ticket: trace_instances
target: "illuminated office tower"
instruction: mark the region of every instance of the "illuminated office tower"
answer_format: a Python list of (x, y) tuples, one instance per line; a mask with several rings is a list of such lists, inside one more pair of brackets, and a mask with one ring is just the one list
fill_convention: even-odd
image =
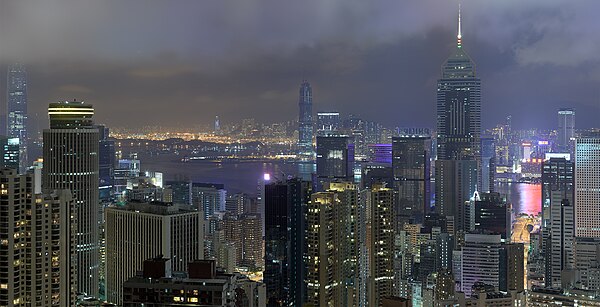
[(27, 99), (27, 73), (25, 67), (21, 64), (13, 64), (8, 67), (7, 82), (7, 135), (12, 138), (19, 138), (20, 155), (19, 162), (20, 160), (19, 172), (24, 172), (29, 165), (28, 160), (27, 148), (28, 142), (28, 128)]
[(221, 133), (221, 129), (219, 116), (215, 116), (214, 127), (214, 134), (216, 135), (220, 135)]
[(0, 215), (4, 221), (0, 225), (0, 256), (0, 306), (74, 306), (76, 294), (75, 225), (71, 221), (76, 209), (69, 190), (59, 190), (43, 195), (34, 193), (35, 179), (34, 174), (19, 175), (16, 169), (0, 169), (0, 191), (3, 197), (0, 201)]
[(398, 220), (402, 219), (415, 218), (417, 222), (422, 221), (425, 215), (430, 212), (430, 160), (431, 138), (428, 131), (421, 131), (420, 133), (410, 134), (406, 134), (392, 138), (392, 164), (394, 180), (394, 186), (398, 193), (398, 200), (396, 216)]
[(495, 181), (496, 167), (496, 149), (495, 142), (494, 138), (481, 138), (481, 182), (482, 186), (479, 190), (486, 193), (490, 192), (494, 192)]
[(148, 203), (140, 203), (132, 202), (124, 206), (106, 208), (106, 297), (109, 302), (121, 305), (123, 297), (123, 283), (128, 279), (135, 276), (137, 271), (142, 270), (144, 261), (160, 255), (170, 260), (170, 270), (183, 272), (187, 271), (188, 263), (203, 258), (203, 236), (204, 222), (200, 211), (182, 209), (179, 205), (158, 202)]
[(557, 145), (559, 152), (572, 153), (572, 140), (575, 136), (575, 110), (570, 108), (561, 108), (558, 112), (558, 141)]
[(499, 287), (499, 268), (501, 240), (500, 235), (488, 234), (465, 234), (465, 244), (462, 250), (462, 257), (461, 290), (468, 298), (472, 293), (472, 286), (477, 282), (481, 282), (495, 287)]
[(325, 136), (337, 132), (341, 128), (340, 113), (338, 112), (317, 112), (317, 136)]
[(442, 75), (437, 84), (437, 123), (438, 159), (449, 160), (455, 160), (469, 158), (480, 159), (481, 107), (481, 80), (476, 77), (475, 63), (471, 59), (462, 46), (461, 16), (459, 10), (459, 17), (457, 41), (456, 49), (442, 66)]
[(437, 160), (435, 164), (436, 168), (435, 179), (436, 177), (436, 213), (443, 216), (454, 216), (454, 231), (464, 231), (469, 229), (465, 206), (470, 200), (476, 191), (477, 183), (477, 164), (475, 160)]
[(109, 201), (112, 197), (114, 192), (113, 182), (115, 166), (115, 144), (114, 140), (109, 138), (109, 128), (102, 125), (98, 125), (99, 137), (99, 189), (100, 199), (105, 202)]
[(115, 195), (116, 200), (122, 203), (126, 202), (126, 197), (128, 182), (133, 179), (140, 177), (141, 171), (141, 167), (140, 160), (134, 159), (120, 159), (117, 164), (117, 168), (114, 169), (113, 188)]
[(575, 142), (575, 221), (576, 230), (575, 233), (576, 237), (593, 238), (600, 238), (600, 198), (600, 191), (599, 187), (600, 179), (600, 138), (578, 138)]
[(227, 194), (223, 184), (203, 183), (198, 183), (194, 182), (191, 187), (192, 193), (192, 204), (204, 213), (204, 218), (207, 219), (217, 212), (221, 212), (225, 211), (226, 198)]
[(369, 219), (367, 229), (367, 239), (369, 242), (369, 288), (369, 305), (377, 306), (381, 306), (381, 300), (385, 297), (393, 295), (394, 287), (394, 254), (395, 242), (393, 200), (394, 194), (393, 190), (382, 185), (373, 185), (372, 189), (368, 190), (365, 194)]
[(297, 178), (293, 178), (285, 181), (277, 181), (269, 182), (264, 185), (265, 239), (265, 261), (264, 282), (266, 286), (268, 306), (302, 306), (306, 297), (306, 287), (305, 283), (306, 269), (304, 262), (306, 251), (306, 223), (307, 205), (310, 199), (311, 191), (311, 183)]
[(349, 183), (332, 183), (325, 191), (313, 194), (308, 205), (307, 222), (307, 302), (316, 306), (356, 306), (357, 270), (358, 253), (357, 222), (356, 217), (358, 206), (358, 190), (355, 184)]
[(0, 167), (5, 168), (11, 168), (19, 170), (19, 164), (20, 153), (19, 138), (12, 138), (0, 136), (0, 155), (1, 159), (0, 163)]
[(76, 101), (68, 102), (50, 103), (48, 110), (50, 121), (50, 129), (45, 129), (43, 133), (43, 155), (44, 159), (43, 178), (43, 188), (47, 191), (59, 189), (70, 189), (77, 205), (77, 214), (75, 218), (77, 225), (76, 251), (77, 255), (77, 280), (78, 292), (90, 297), (98, 298), (99, 284), (99, 227), (98, 223), (99, 203), (99, 133), (92, 120), (94, 113), (92, 105)]
[(313, 98), (311, 85), (307, 80), (303, 80), (299, 90), (299, 99), (298, 144), (298, 154), (301, 159), (311, 161), (314, 155), (313, 142), (313, 130), (312, 107)]
[(353, 179), (353, 168), (352, 164), (353, 158), (349, 149), (349, 138), (346, 136), (319, 136), (317, 139), (317, 157), (316, 161), (317, 171), (317, 177), (320, 186), (327, 182), (340, 181), (347, 181)]
[(488, 232), (501, 235), (502, 242), (509, 242), (511, 237), (511, 206), (507, 203), (505, 198), (498, 193), (479, 193), (479, 199), (474, 199), (474, 206), (473, 210), (474, 214), (474, 230), (479, 231)]
[(542, 232), (543, 240), (542, 245), (544, 252), (546, 263), (545, 270), (547, 287), (561, 287), (561, 270), (573, 268), (574, 214), (573, 209), (575, 195), (574, 190), (575, 179), (574, 172), (574, 163), (564, 158), (551, 158), (543, 162), (542, 167)]
[(525, 289), (524, 278), (525, 271), (524, 256), (524, 243), (512, 243), (510, 244), (502, 244), (500, 249), (499, 278), (499, 290), (507, 292), (514, 291), (522, 291)]

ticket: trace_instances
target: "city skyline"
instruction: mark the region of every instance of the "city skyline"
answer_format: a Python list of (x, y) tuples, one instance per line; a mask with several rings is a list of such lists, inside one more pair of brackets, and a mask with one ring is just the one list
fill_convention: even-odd
[(359, 0), (309, 0), (282, 5), (278, 0), (232, 4), (185, 0), (167, 6), (163, 0), (81, 0), (64, 6), (61, 0), (38, 6), (27, 0), (0, 3), (0, 71), (0, 89), (6, 100), (0, 104), (0, 155), (0, 306), (92, 306), (355, 307), (504, 306), (600, 306), (600, 109), (593, 92), (600, 77), (600, 42), (590, 30), (600, 23), (581, 2), (531, 0), (525, 4), (512, 0), (483, 4), (475, 0), (364, 3)]
[[(52, 101), (77, 98), (99, 106), (98, 121), (113, 127), (160, 124), (165, 126), (210, 124), (217, 115), (225, 123), (252, 116), (261, 121), (273, 121), (272, 110), (282, 121), (296, 118), (297, 84), (305, 77), (315, 89), (314, 111), (339, 111), (358, 114), (365, 119), (379, 118), (387, 126), (434, 126), (435, 97), (432, 89), (439, 74), (439, 64), (451, 50), (456, 32), (455, 19), (458, 2), (421, 1), (417, 4), (384, 3), (376, 6), (354, 2), (333, 2), (327, 5), (312, 0), (303, 5), (282, 6), (272, 2), (245, 5), (239, 10), (227, 4), (205, 4), (185, 2), (179, 7), (166, 7), (158, 1), (155, 6), (140, 6), (138, 2), (95, 4), (85, 1), (74, 6), (68, 16), (51, 5), (33, 6), (27, 1), (21, 4), (3, 3), (0, 24), (0, 63), (25, 62), (29, 72), (30, 120), (44, 127), (44, 105)], [(489, 128), (511, 114), (515, 127), (554, 127), (554, 110), (573, 107), (578, 113), (578, 127), (587, 128), (595, 124), (594, 115), (600, 111), (600, 93), (596, 90), (600, 66), (594, 47), (598, 44), (592, 30), (598, 22), (589, 12), (596, 3), (583, 1), (565, 7), (561, 2), (534, 1), (523, 6), (511, 1), (487, 5), (463, 0), (463, 34), (471, 56), (477, 60), (485, 100), (482, 104), (483, 128)], [(166, 23), (157, 23), (125, 14), (133, 7), (149, 19), (162, 13)], [(227, 18), (230, 11), (247, 11), (235, 21)], [(313, 25), (300, 26), (308, 17), (315, 17)], [(132, 112), (138, 114), (136, 121), (126, 121)], [(145, 35), (148, 31), (155, 33), (158, 40)], [(36, 20), (21, 26), (20, 20)], [(394, 112), (380, 112), (384, 108), (391, 108)], [(183, 112), (172, 112), (174, 106)], [(202, 18), (207, 13), (213, 18)]]

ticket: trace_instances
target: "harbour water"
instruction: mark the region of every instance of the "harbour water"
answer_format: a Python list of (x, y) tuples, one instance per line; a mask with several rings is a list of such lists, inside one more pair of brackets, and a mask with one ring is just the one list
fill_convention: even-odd
[[(163, 172), (165, 180), (170, 180), (183, 178), (198, 182), (223, 183), (228, 193), (235, 193), (242, 192), (255, 195), (259, 182), (265, 173), (269, 173), (272, 177), (284, 179), (288, 176), (299, 176), (310, 179), (310, 173), (315, 171), (315, 164), (302, 164), (290, 162), (279, 162), (233, 161), (214, 162), (204, 161), (182, 162), (172, 157), (162, 156), (142, 157), (142, 170), (150, 170)], [(535, 215), (541, 210), (541, 186), (537, 184), (515, 183), (501, 183), (496, 186), (496, 191), (506, 196), (509, 203), (513, 204), (513, 209), (516, 215), (522, 214)]]

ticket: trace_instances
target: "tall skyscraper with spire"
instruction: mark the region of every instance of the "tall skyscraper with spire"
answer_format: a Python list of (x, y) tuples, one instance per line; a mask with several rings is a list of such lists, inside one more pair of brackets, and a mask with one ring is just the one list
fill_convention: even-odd
[(312, 88), (310, 84), (307, 80), (303, 80), (300, 86), (299, 93), (299, 115), (298, 138), (298, 155), (301, 160), (312, 160), (314, 155), (313, 142), (313, 130), (312, 107)]
[(475, 64), (463, 49), (461, 15), (459, 6), (457, 44), (454, 51), (441, 67), (442, 77), (438, 80), (437, 89), (437, 140), (436, 183), (436, 211), (442, 215), (453, 216), (455, 220), (455, 230), (457, 234), (470, 229), (464, 205), (482, 185), (481, 164), (481, 81), (476, 76)]
[(465, 159), (479, 159), (480, 153), (481, 113), (481, 80), (476, 77), (475, 64), (463, 48), (462, 43), (461, 14), (459, 9), (457, 44), (454, 51), (442, 66), (442, 78), (438, 80), (437, 91), (437, 123), (438, 145), (438, 159), (452, 160)]
[(7, 133), (9, 137), (19, 139), (19, 170), (22, 174), (28, 166), (27, 143), (28, 143), (27, 122), (27, 74), (24, 65), (20, 64), (13, 64), (8, 67), (7, 80)]

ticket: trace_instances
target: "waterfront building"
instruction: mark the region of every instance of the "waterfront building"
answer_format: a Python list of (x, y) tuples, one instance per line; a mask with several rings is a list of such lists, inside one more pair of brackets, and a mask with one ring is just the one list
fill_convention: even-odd
[(19, 138), (19, 172), (23, 173), (29, 165), (28, 152), (28, 107), (28, 99), (27, 72), (24, 65), (20, 64), (13, 64), (8, 66), (7, 83), (7, 128), (6, 132), (8, 137), (13, 138)]
[(298, 154), (301, 159), (309, 161), (313, 160), (314, 155), (313, 142), (313, 120), (312, 111), (313, 97), (312, 88), (310, 84), (307, 80), (303, 80), (299, 89), (299, 108), (298, 131)]

